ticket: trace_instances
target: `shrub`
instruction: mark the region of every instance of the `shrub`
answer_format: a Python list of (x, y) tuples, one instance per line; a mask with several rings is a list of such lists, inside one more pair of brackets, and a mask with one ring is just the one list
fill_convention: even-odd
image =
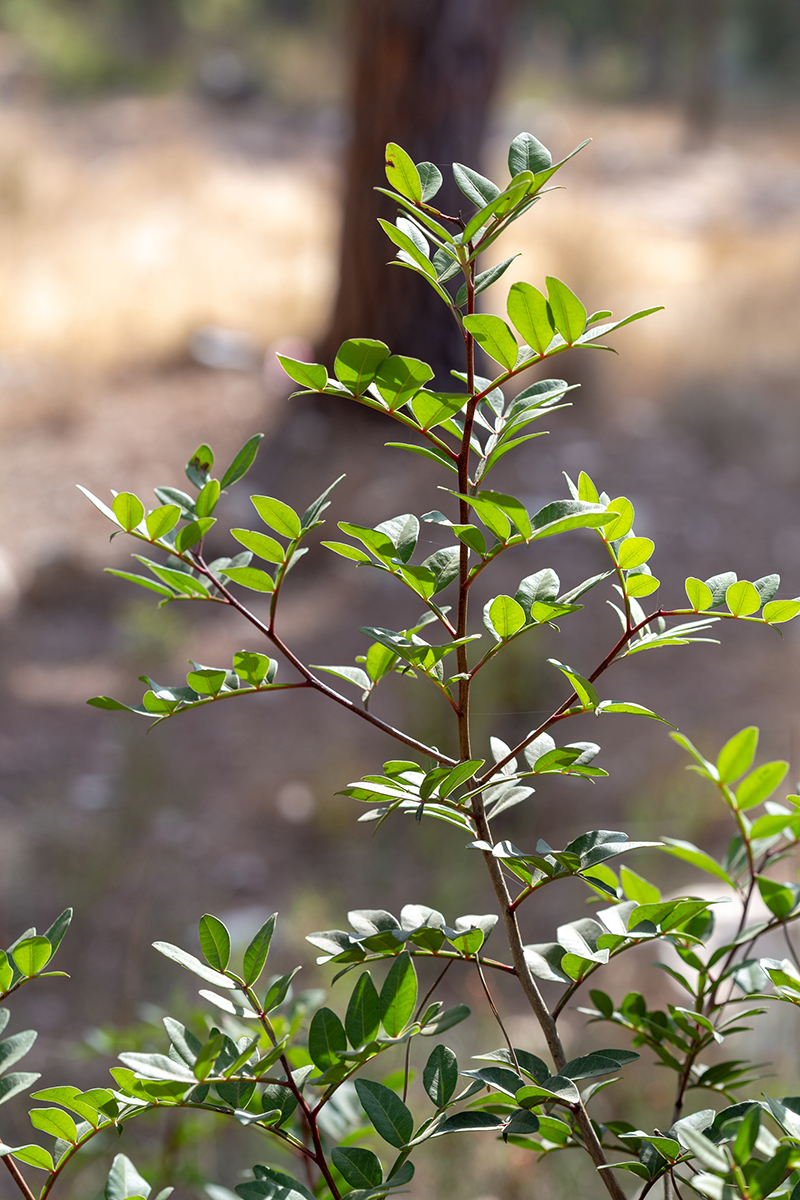
[[(166, 687), (150, 680), (139, 706), (97, 696), (95, 707), (132, 710), (161, 724), (195, 708), (282, 689), (312, 689), (383, 732), (399, 756), (343, 791), (367, 807), (359, 821), (378, 824), (404, 816), (454, 825), (467, 840), (466, 866), (489, 871), (497, 911), (454, 917), (410, 901), (399, 913), (363, 909), (349, 914), (350, 929), (310, 933), (321, 959), (356, 980), (342, 1013), (292, 992), (293, 972), (263, 981), (276, 920), (271, 916), (233, 966), (229, 931), (213, 914), (199, 921), (200, 958), (165, 942), (155, 948), (204, 982), (201, 994), (212, 1009), (204, 1039), (167, 1017), (165, 1053), (126, 1052), (108, 1088), (51, 1087), (33, 1094), (32, 1125), (56, 1143), (1, 1148), (4, 1161), (23, 1195), (32, 1196), (21, 1168), (45, 1171), (42, 1198), (95, 1135), (156, 1108), (197, 1108), (257, 1129), (273, 1149), (234, 1190), (244, 1200), (374, 1199), (405, 1188), (414, 1175), (414, 1151), (430, 1139), (477, 1132), (544, 1155), (574, 1147), (590, 1156), (600, 1187), (622, 1200), (621, 1173), (637, 1176), (642, 1197), (660, 1180), (667, 1195), (686, 1187), (715, 1200), (800, 1194), (800, 1099), (739, 1099), (758, 1074), (748, 1059), (707, 1059), (707, 1051), (743, 1030), (767, 1000), (800, 1003), (800, 973), (795, 962), (758, 958), (758, 939), (787, 927), (800, 908), (800, 888), (768, 873), (800, 841), (800, 796), (771, 803), (788, 765), (778, 762), (756, 765), (757, 729), (742, 729), (711, 762), (681, 734), (672, 734), (727, 808), (736, 830), (722, 862), (687, 841), (631, 842), (624, 832), (592, 828), (556, 849), (542, 840), (521, 849), (502, 836), (503, 814), (528, 800), (539, 775), (603, 778), (595, 742), (558, 742), (564, 723), (581, 716), (666, 720), (639, 703), (605, 694), (607, 672), (630, 655), (702, 641), (720, 621), (749, 621), (774, 626), (800, 613), (800, 600), (776, 599), (777, 574), (749, 583), (730, 573), (686, 581), (686, 601), (656, 601), (652, 539), (635, 535), (633, 502), (606, 494), (583, 471), (568, 492), (531, 515), (520, 499), (487, 486), (497, 463), (539, 434), (535, 423), (565, 406), (569, 385), (561, 379), (538, 379), (516, 392), (517, 378), (571, 348), (604, 348), (601, 341), (654, 308), (614, 322), (607, 311), (592, 314), (560, 279), (548, 278), (546, 295), (527, 282), (510, 286), (506, 319), (476, 310), (476, 298), (513, 260), (479, 269), (480, 257), (509, 226), (541, 200), (559, 164), (531, 134), (520, 134), (509, 148), (510, 181), (502, 187), (459, 163), (452, 171), (474, 214), (447, 216), (433, 205), (442, 177), (431, 163), (415, 164), (397, 144), (387, 146), (387, 175), (401, 215), (385, 227), (401, 267), (417, 272), (448, 307), (464, 338), (465, 360), (452, 391), (440, 391), (427, 364), (363, 337), (343, 343), (331, 377), (324, 366), (279, 356), (301, 392), (348, 398), (402, 425), (414, 440), (391, 444), (431, 460), (444, 480), (445, 509), (392, 517), (372, 527), (341, 521), (342, 539), (321, 544), (350, 562), (392, 575), (423, 615), (401, 630), (365, 626), (366, 651), (354, 664), (309, 666), (286, 644), (279, 630), (284, 585), (331, 502), (332, 484), (301, 513), (271, 495), (251, 497), (260, 528), (230, 530), (237, 552), (209, 561), (203, 547), (221, 497), (249, 471), (261, 437), (253, 437), (218, 478), (211, 448), (201, 444), (185, 468), (193, 492), (158, 487), (152, 512), (130, 492), (93, 502), (115, 527), (141, 543), (144, 574), (111, 571), (169, 604), (196, 601), (233, 607), (266, 650), (242, 649), (228, 667), (193, 664), (184, 684)], [(520, 637), (573, 616), (602, 584), (613, 589), (621, 633), (600, 662), (586, 674), (551, 658), (564, 699), (515, 747), (493, 737), (489, 751), (473, 743), (469, 706), (484, 667)], [(685, 1000), (654, 1009), (638, 991), (619, 999), (592, 987), (588, 1021), (613, 1025), (615, 1047), (585, 1052), (564, 1043), (558, 1022), (566, 1006), (613, 958), (654, 941), (663, 946), (663, 965)], [(581, 528), (600, 540), (608, 568), (567, 589), (537, 555), (515, 592), (490, 598), (477, 630), (469, 612), (473, 583), (504, 554)], [(623, 1120), (593, 1120), (592, 1102), (642, 1052), (675, 1073), (674, 1107), (654, 1134)], [(663, 898), (655, 886), (615, 858), (656, 845), (706, 874), (740, 905), (734, 936), (714, 937), (715, 897)], [(436, 689), (451, 715), (452, 741), (443, 751), (376, 715), (373, 692), (394, 672)], [(480, 1047), (466, 1066), (442, 1038), (470, 1013), (464, 1004), (444, 1009), (435, 991), (450, 968), (475, 970), (498, 1025), (499, 1049)], [(71, 916), (65, 912), (42, 937), (29, 930), (0, 959), (3, 998), (48, 969)], [(596, 910), (559, 927), (554, 942), (527, 942), (542, 889), (569, 879), (579, 881)], [(488, 981), (494, 972), (513, 978), (542, 1032), (548, 1060), (511, 1043)], [(106, 1200), (148, 1196), (150, 1187), (121, 1153), (107, 1176)], [(2, 1071), (16, 1065), (36, 1038), (31, 1030), (0, 1041)], [(416, 562), (421, 521), (436, 526), (449, 544)], [(0, 1101), (29, 1089), (38, 1076), (12, 1071), (0, 1080)], [(689, 1089), (702, 1089), (723, 1107), (682, 1113)], [(422, 1065), (422, 1088), (408, 1089), (411, 1062)], [(477, 373), (476, 350), (490, 363), (490, 376)], [(546, 1002), (541, 982), (560, 988), (554, 1003)], [(232, 1195), (217, 1183), (208, 1188), (215, 1200)], [(760, 895), (766, 916), (754, 922), (753, 905)], [(280, 658), (290, 665), (290, 680), (277, 676)], [(295, 1158), (306, 1183), (285, 1171)]]

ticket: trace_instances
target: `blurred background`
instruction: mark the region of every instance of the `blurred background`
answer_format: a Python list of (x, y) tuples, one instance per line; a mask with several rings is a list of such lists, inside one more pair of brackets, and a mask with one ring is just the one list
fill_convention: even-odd
[[(347, 908), (432, 903), (450, 917), (493, 907), (455, 832), (398, 822), (373, 836), (337, 789), (395, 752), (363, 723), (305, 696), (232, 704), (179, 719), (145, 737), (145, 722), (85, 707), (94, 693), (139, 700), (138, 674), (178, 683), (189, 658), (224, 666), (238, 647), (261, 648), (227, 614), (153, 603), (100, 568), (127, 565), (129, 550), (74, 488), (133, 490), (146, 498), (155, 484), (181, 486), (184, 461), (203, 440), (226, 462), (253, 431), (267, 434), (250, 487), (303, 506), (345, 469), (328, 520), (378, 520), (439, 505), (431, 464), (382, 447), (392, 430), (332, 402), (288, 401), (273, 351), (330, 358), (346, 335), (385, 336), (394, 350), (452, 367), (452, 342), (411, 273), (387, 269), (388, 245), (373, 233), (386, 139), (441, 165), (458, 159), (503, 180), (508, 142), (526, 128), (561, 157), (587, 136), (595, 140), (559, 177), (567, 189), (547, 198), (496, 255), (524, 251), (486, 307), (500, 311), (508, 281), (559, 275), (593, 308), (624, 312), (663, 302), (667, 310), (614, 336), (620, 356), (568, 354), (558, 365), (581, 392), (495, 484), (537, 506), (567, 494), (559, 472), (587, 470), (601, 487), (635, 500), (638, 533), (655, 537), (663, 596), (681, 598), (683, 578), (733, 569), (749, 580), (780, 570), (783, 596), (800, 594), (800, 338), (800, 8), (791, 0), (135, 0), (0, 0), (0, 756), (0, 932), (7, 941), (74, 904), (77, 918), (60, 956), (73, 979), (43, 983), (16, 1002), (14, 1028), (35, 1024), (44, 1083), (100, 1084), (118, 1046), (117, 1026), (144, 1048), (162, 1049), (161, 1012), (191, 1013), (192, 990), (149, 946), (157, 936), (193, 949), (197, 918), (212, 910), (244, 941), (271, 910), (281, 909), (275, 971), (303, 962), (307, 986), (324, 984), (302, 935), (344, 925)], [(710, 752), (745, 723), (761, 725), (763, 755), (789, 758), (800, 775), (799, 633), (725, 626), (721, 646), (678, 649), (619, 667), (608, 694), (650, 705)], [(684, 836), (720, 850), (730, 832), (660, 725), (620, 717), (600, 730), (608, 781), (547, 780), (502, 831), (520, 845), (559, 844), (587, 828), (620, 826), (637, 837)], [(348, 663), (366, 647), (358, 624), (408, 625), (415, 616), (403, 595), (321, 551), (294, 573), (285, 598), (283, 634), (308, 662)], [(564, 691), (540, 664), (550, 654), (589, 672), (613, 641), (616, 619), (598, 590), (588, 612), (520, 647), (486, 678), (475, 706), (482, 757), (491, 732), (510, 741), (528, 731)], [(237, 1136), (219, 1140), (206, 1128), (162, 1120), (139, 1133), (138, 1167), (196, 1197), (205, 1177), (231, 1187), (253, 1154)], [(579, 534), (509, 560), (492, 594), (547, 565), (571, 585), (602, 568), (594, 541)], [(471, 1167), (468, 1199), (530, 1195), (529, 1156), (489, 1145)], [(377, 711), (446, 746), (451, 735), (437, 699), (400, 678), (386, 685)], [(420, 1195), (450, 1194), (454, 1146), (441, 1142), (420, 1175)], [(529, 941), (550, 940), (564, 914), (558, 894), (527, 918)], [(796, 1090), (797, 1037), (792, 1020), (779, 1029), (783, 1091)], [(629, 1083), (664, 1120), (665, 1083), (646, 1066)], [(646, 969), (647, 956), (612, 974), (606, 986), (618, 999)], [(656, 881), (678, 878), (650, 851), (631, 865)], [(220, 516), (246, 523), (249, 491), (239, 484)], [(453, 978), (448, 999), (470, 996), (483, 1022), (485, 1005), (472, 980)], [(539, 1188), (543, 1197), (574, 1183), (566, 1160)], [(94, 1195), (103, 1171), (90, 1161), (72, 1194)], [(535, 1051), (538, 1035), (520, 1015), (517, 1036)], [(570, 737), (597, 737), (589, 721)], [(3, 1125), (3, 1141), (30, 1135)]]

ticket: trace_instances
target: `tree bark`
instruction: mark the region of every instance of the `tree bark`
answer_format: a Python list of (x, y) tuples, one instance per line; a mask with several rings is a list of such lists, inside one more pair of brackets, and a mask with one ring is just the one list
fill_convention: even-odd
[(330, 365), (343, 339), (364, 335), (385, 341), (393, 352), (411, 354), (429, 361), (444, 387), (451, 367), (463, 368), (463, 343), (450, 314), (428, 286), (410, 271), (387, 265), (393, 250), (376, 221), (379, 216), (394, 221), (397, 207), (373, 189), (385, 183), (384, 152), (387, 141), (399, 142), (415, 161), (432, 161), (441, 169), (446, 181), (434, 204), (454, 214), (467, 204), (453, 183), (449, 165), (454, 159), (475, 167), (484, 138), (489, 108), (497, 83), (504, 37), (514, 0), (352, 0), (351, 23), (354, 61), (352, 103), (352, 133), (345, 186), (339, 282), (331, 323), (318, 352)]

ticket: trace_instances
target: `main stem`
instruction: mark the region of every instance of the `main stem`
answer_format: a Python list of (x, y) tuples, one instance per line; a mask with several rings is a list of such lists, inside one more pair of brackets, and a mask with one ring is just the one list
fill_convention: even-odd
[[(567, 1060), (556, 1024), (528, 967), (516, 913), (498, 860), (487, 850), (484, 858), (500, 908), (514, 967), (528, 1002), (543, 1032), (557, 1072), (566, 1065)], [(459, 491), (462, 497), (469, 494), (470, 444), (475, 413), (481, 395), (475, 392), (475, 344), (471, 333), (464, 332), (467, 363), (467, 383), (469, 395), (458, 465)], [(462, 761), (472, 758), (469, 706), (471, 680), (469, 673), (467, 647), (463, 645), (456, 650), (460, 676), (458, 692), (458, 726), (459, 756)], [(607, 1167), (607, 1160), (584, 1103), (580, 1102), (571, 1109), (585, 1146), (596, 1167)], [(469, 549), (462, 541), (460, 550), (457, 637), (462, 638), (467, 634), (469, 575)], [(492, 844), (482, 793), (473, 798), (473, 812), (478, 838)], [(612, 1170), (602, 1170), (601, 1178), (612, 1200), (627, 1200)], [(467, 281), (467, 313), (473, 313), (475, 302), (475, 269), (471, 264)], [(470, 512), (467, 500), (459, 499), (459, 520), (462, 525), (470, 522)]]

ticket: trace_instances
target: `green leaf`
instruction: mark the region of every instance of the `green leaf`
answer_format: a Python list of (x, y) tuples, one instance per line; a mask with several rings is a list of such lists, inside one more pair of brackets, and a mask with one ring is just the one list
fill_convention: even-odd
[(771, 601), (765, 605), (762, 616), (765, 621), (771, 624), (780, 623), (791, 620), (800, 613), (800, 600), (783, 600), (779, 601)]
[(413, 961), (408, 951), (403, 951), (394, 961), (381, 989), (380, 996), (380, 1016), (383, 1027), (390, 1037), (396, 1037), (407, 1025), (413, 1014), (418, 992), (418, 981)]
[(761, 597), (753, 584), (745, 580), (741, 580), (730, 585), (727, 589), (725, 595), (726, 603), (730, 612), (737, 617), (746, 616), (758, 611), (761, 606)]
[(16, 1072), (4, 1076), (0, 1081), (0, 1104), (4, 1103), (20, 1092), (31, 1087), (34, 1082), (40, 1078), (40, 1073)]
[(339, 1146), (332, 1149), (331, 1156), (334, 1165), (352, 1188), (376, 1188), (382, 1183), (383, 1177), (382, 1167), (379, 1159), (373, 1152), (364, 1148)]
[(500, 317), (489, 314), (472, 314), (464, 317), (464, 326), (474, 337), (484, 351), (492, 358), (508, 370), (514, 369), (518, 356), (518, 345), (510, 328)]
[(521, 605), (509, 596), (501, 595), (490, 601), (486, 606), (484, 620), (487, 627), (501, 642), (509, 639), (525, 625), (525, 613)]
[(128, 492), (123, 492), (115, 496), (112, 503), (112, 510), (117, 520), (124, 530), (129, 531), (136, 529), (144, 518), (144, 507), (138, 497)]
[(459, 1132), (473, 1132), (495, 1130), (503, 1126), (504, 1122), (503, 1118), (492, 1113), (477, 1111), (466, 1111), (454, 1115), (437, 1127), (435, 1132), (432, 1136), (436, 1137)]
[(168, 586), (185, 595), (199, 596), (205, 599), (209, 594), (208, 589), (204, 583), (186, 571), (163, 566), (143, 556), (137, 554), (132, 556), (144, 565)]
[[(550, 503), (533, 516), (531, 520), (534, 540), (538, 540), (580, 528), (597, 528), (615, 522), (615, 518), (609, 513), (604, 505), (596, 505), (581, 501), (566, 500)], [(563, 602), (573, 601), (580, 592), (574, 589), (569, 595), (561, 598)], [(598, 582), (604, 575), (594, 577)], [(608, 537), (605, 529), (603, 536)]]
[(443, 1044), (437, 1044), (429, 1056), (423, 1074), (423, 1082), (425, 1090), (432, 1102), (438, 1109), (442, 1109), (447, 1105), (454, 1094), (458, 1083), (458, 1065), (456, 1056), (453, 1051)]
[(737, 806), (740, 810), (753, 807), (768, 798), (784, 779), (788, 769), (788, 762), (778, 760), (763, 764), (757, 768), (743, 780), (736, 792)]
[(650, 573), (637, 573), (628, 574), (625, 583), (625, 590), (627, 595), (631, 597), (638, 598), (644, 597), (651, 594), (660, 587), (660, 580), (656, 578)]
[(596, 716), (606, 712), (613, 713), (625, 713), (633, 715), (638, 715), (651, 718), (662, 722), (671, 725), (666, 719), (661, 717), (657, 714), (643, 706), (632, 702), (618, 702), (603, 701), (596, 707)]
[(202, 668), (188, 673), (187, 678), (187, 686), (200, 695), (217, 696), (221, 692), (226, 680), (226, 671), (222, 669)]
[(509, 173), (514, 177), (524, 171), (532, 171), (534, 175), (549, 168), (552, 164), (552, 157), (548, 149), (530, 133), (524, 132), (517, 135), (513, 140), (509, 149), (508, 160)]
[(760, 875), (756, 875), (760, 894), (767, 908), (777, 917), (784, 919), (795, 909), (800, 898), (800, 885), (787, 885)]
[(185, 472), (191, 483), (200, 490), (208, 480), (210, 471), (214, 462), (214, 455), (212, 449), (206, 444), (201, 444), (194, 453), (185, 468)]
[(226, 976), (202, 962), (194, 956), (169, 943), (159, 941), (153, 943), (153, 947), (166, 957), (177, 963), (183, 967), (216, 986), (228, 989), (234, 988), (236, 984)]
[(412, 1137), (414, 1126), (413, 1117), (409, 1109), (392, 1090), (381, 1084), (367, 1079), (356, 1079), (355, 1088), (363, 1108), (379, 1135), (392, 1146), (402, 1149)]
[(77, 1129), (73, 1118), (61, 1108), (33, 1109), (29, 1115), (32, 1125), (36, 1128), (68, 1143), (75, 1145), (78, 1139)]
[(440, 189), (443, 181), (441, 173), (434, 163), (426, 162), (417, 164), (417, 169), (420, 177), (422, 190), (422, 198), (423, 202), (428, 202), (435, 196)]
[(292, 539), (299, 537), (301, 532), (301, 523), (298, 514), (289, 506), (276, 498), (265, 496), (255, 495), (250, 497), (252, 503), (262, 521), (270, 528), (282, 535)]
[(258, 557), (265, 561), (280, 565), (285, 561), (286, 555), (285, 549), (276, 539), (261, 533), (240, 528), (233, 528), (230, 532), (233, 537)]
[(618, 559), (620, 567), (624, 570), (629, 570), (641, 566), (648, 561), (654, 550), (654, 543), (650, 538), (632, 537), (622, 541), (618, 550)]
[(327, 370), (323, 365), (305, 362), (277, 353), (276, 356), (286, 374), (293, 380), (302, 386), (311, 390), (321, 392), (327, 387), (328, 377)]
[(120, 524), (113, 510), (106, 505), (89, 491), (81, 485), (76, 485), (78, 488), (100, 512), (109, 519), (116, 525)]
[(659, 902), (661, 898), (659, 889), (623, 864), (620, 868), (620, 882), (627, 899), (635, 901), (639, 905)]
[(561, 663), (554, 659), (547, 659), (551, 664), (556, 666), (567, 678), (571, 684), (583, 706), (588, 708), (595, 709), (599, 701), (597, 690), (590, 681), (577, 673), (572, 668)]
[(572, 345), (583, 333), (586, 325), (587, 312), (584, 306), (571, 290), (560, 280), (555, 277), (546, 277), (548, 300), (556, 329), (562, 336), (568, 345)]
[(245, 683), (258, 687), (268, 676), (272, 662), (267, 656), (259, 653), (242, 650), (233, 655), (233, 669)]
[(664, 848), (665, 852), (690, 863), (701, 870), (722, 880), (731, 887), (735, 886), (732, 879), (720, 864), (709, 855), (691, 843), (686, 841), (663, 837)]
[(49, 1152), (37, 1144), (28, 1144), (13, 1149), (13, 1157), (26, 1164), (51, 1172), (54, 1168), (53, 1159)]
[(150, 1186), (137, 1171), (130, 1159), (121, 1153), (114, 1158), (105, 1187), (104, 1200), (127, 1200), (139, 1196), (147, 1198), (151, 1190)]
[(236, 455), (222, 477), (221, 488), (225, 489), (243, 477), (248, 472), (256, 457), (260, 442), (264, 435), (260, 433), (250, 438)]
[(719, 779), (722, 783), (728, 783), (744, 774), (750, 767), (754, 759), (758, 743), (759, 731), (757, 727), (747, 727), (735, 735), (722, 747), (716, 762)]
[(385, 168), (387, 180), (400, 194), (417, 203), (422, 201), (422, 184), (419, 171), (410, 156), (396, 143), (390, 142), (386, 144), (385, 159)]
[(308, 1041), (308, 1052), (316, 1067), (323, 1072), (340, 1062), (340, 1056), (347, 1051), (347, 1040), (344, 1027), (339, 1018), (330, 1008), (322, 1007), (315, 1012), (309, 1028)]
[(43, 936), (33, 936), (17, 943), (13, 949), (13, 958), (17, 967), (23, 975), (29, 978), (37, 974), (44, 969), (52, 957), (53, 951), (49, 940)]
[(73, 908), (67, 908), (58, 916), (49, 928), (45, 931), (44, 935), (50, 943), (53, 953), (55, 953), (72, 921), (73, 913)]
[(495, 199), (500, 195), (501, 189), (491, 181), (476, 171), (457, 162), (453, 162), (452, 167), (453, 174), (456, 184), (462, 192), (476, 207), (481, 208)]
[(635, 516), (634, 507), (630, 500), (625, 497), (620, 497), (610, 501), (606, 508), (608, 512), (619, 514), (613, 522), (604, 524), (603, 536), (606, 541), (612, 542), (624, 537), (631, 530)]
[(34, 1030), (27, 1030), (13, 1035), (0, 1042), (0, 1073), (4, 1073), (26, 1055), (36, 1040), (38, 1033)]
[(230, 934), (224, 923), (211, 914), (206, 914), (201, 919), (199, 926), (199, 939), (204, 956), (211, 967), (219, 971), (224, 971), (228, 965), (230, 957), (231, 943)]
[(175, 541), (175, 546), (177, 553), (182, 554), (202, 540), (205, 535), (215, 522), (215, 518), (209, 517), (203, 517), (189, 523), (178, 531)]
[(538, 289), (525, 282), (517, 282), (511, 286), (507, 300), (507, 311), (509, 317), (525, 343), (541, 355), (545, 353), (553, 338), (555, 331), (552, 315), (546, 299)]
[(376, 1039), (380, 1031), (380, 999), (369, 972), (365, 971), (359, 976), (350, 998), (345, 1019), (345, 1030), (349, 1041), (353, 1049), (357, 1049)]
[(753, 1176), (748, 1189), (750, 1200), (763, 1200), (774, 1192), (783, 1179), (790, 1165), (790, 1159), (795, 1151), (793, 1145), (782, 1145), (770, 1159), (760, 1165)]
[(251, 590), (267, 593), (273, 593), (275, 585), (274, 581), (268, 573), (258, 568), (250, 567), (241, 567), (237, 568), (227, 568), (224, 573), (230, 581)]
[(418, 359), (399, 355), (390, 355), (382, 361), (374, 379), (374, 385), (392, 413), (413, 398), (422, 386), (434, 376), (433, 369), (427, 364)]
[(105, 573), (115, 576), (136, 584), (154, 592), (157, 594), (169, 599), (173, 599), (177, 593), (172, 589), (153, 580), (137, 574), (109, 568), (104, 568)]
[(388, 346), (379, 341), (361, 338), (347, 340), (341, 346), (335, 360), (335, 368), (337, 376), (341, 382), (351, 389), (355, 395), (361, 395), (374, 379), (379, 368), (389, 354)]
[(245, 983), (250, 986), (254, 985), (260, 976), (266, 962), (277, 918), (277, 913), (273, 913), (258, 931), (246, 949), (243, 964), (243, 978)]
[(197, 498), (195, 507), (199, 517), (207, 517), (213, 512), (219, 500), (221, 490), (219, 481), (215, 479), (209, 479), (200, 492)]
[(154, 540), (161, 538), (171, 531), (181, 518), (181, 509), (178, 505), (168, 504), (154, 510), (147, 516), (146, 526), (149, 537)]
[(688, 577), (685, 582), (685, 588), (688, 600), (694, 611), (699, 612), (705, 611), (710, 608), (713, 602), (713, 596), (710, 588), (702, 581), (694, 577)]

